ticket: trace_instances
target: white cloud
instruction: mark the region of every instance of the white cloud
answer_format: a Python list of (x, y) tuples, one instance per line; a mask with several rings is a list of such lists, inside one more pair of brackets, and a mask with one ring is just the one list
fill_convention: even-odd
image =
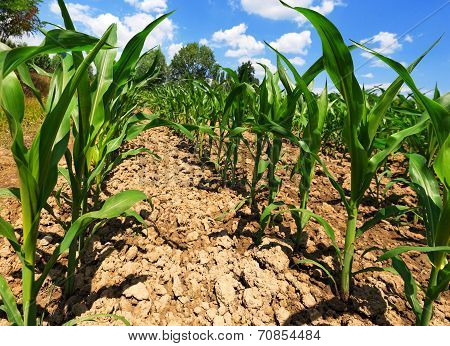
[(373, 73), (369, 73), (371, 72), (368, 73), (361, 76), (361, 77), (370, 79), (374, 78), (374, 77)]
[[(396, 33), (385, 32), (381, 32), (368, 39), (365, 39), (361, 42), (368, 44), (377, 44), (377, 46), (372, 48), (375, 51), (384, 55), (390, 55), (394, 53), (402, 48), (402, 44), (398, 40)], [(372, 56), (370, 53), (364, 51), (363, 56), (369, 57)]]
[(263, 79), (265, 75), (265, 71), (263, 67), (258, 64), (262, 64), (268, 67), (271, 72), (276, 72), (277, 68), (269, 59), (265, 58), (264, 58), (263, 58), (241, 57), (239, 60), (239, 64), (246, 63), (244, 62), (250, 61), (255, 69), (255, 74), (256, 78), (261, 79)]
[(23, 36), (15, 38), (13, 41), (16, 43), (24, 43), (28, 46), (39, 46), (43, 41), (45, 37), (41, 33), (38, 33), (34, 34), (24, 34)]
[(404, 37), (404, 41), (409, 42), (407, 43), (412, 43), (413, 41), (414, 40), (412, 35), (408, 34)]
[[(381, 32), (368, 39), (361, 40), (363, 44), (370, 45), (374, 44), (376, 46), (371, 48), (381, 54), (389, 56), (393, 54), (402, 48), (402, 45), (399, 41), (396, 33), (385, 32)], [(372, 66), (379, 67), (385, 67), (381, 60), (374, 58), (372, 54), (368, 52), (363, 52), (361, 55), (366, 58), (373, 59)]]
[[(130, 39), (154, 20), (155, 16), (144, 12), (140, 12), (120, 18), (110, 13), (95, 14), (97, 10), (89, 6), (76, 3), (67, 3), (67, 6), (74, 22), (82, 25), (85, 30), (90, 34), (100, 37), (112, 23), (117, 23), (118, 46), (123, 48)], [(166, 41), (173, 41), (175, 26), (170, 19), (166, 19), (151, 32), (145, 44), (145, 48), (149, 49), (162, 44)], [(60, 10), (55, 0), (50, 4), (50, 8), (53, 13), (59, 14)]]
[(181, 43), (177, 43), (175, 44), (171, 44), (168, 48), (168, 57), (170, 61), (174, 58), (173, 57), (185, 46)]
[(270, 43), (271, 45), (282, 53), (288, 53), (306, 55), (308, 51), (308, 47), (312, 44), (311, 35), (311, 31), (303, 31), (300, 33), (289, 33), (285, 34), (275, 41)]
[(298, 66), (302, 66), (304, 65), (306, 61), (303, 58), (299, 57), (295, 57), (290, 59), (289, 59), (291, 63)]
[(211, 42), (219, 44), (223, 44), (231, 48), (225, 52), (225, 56), (233, 58), (252, 57), (261, 53), (264, 51), (264, 45), (261, 41), (257, 41), (253, 36), (245, 34), (248, 28), (246, 24), (242, 23), (243, 24), (238, 25), (226, 30), (221, 30), (214, 33)]
[[(306, 18), (293, 10), (284, 6), (277, 0), (241, 0), (241, 7), (248, 13), (258, 15), (262, 17), (274, 20), (291, 20), (295, 21), (300, 25), (306, 23)], [(324, 15), (331, 13), (337, 5), (341, 5), (343, 3), (339, 0), (323, 0), (319, 1), (315, 0), (292, 0), (288, 2), (292, 6), (306, 7), (314, 10)]]
[(206, 47), (209, 43), (209, 41), (207, 39), (203, 38), (201, 40), (200, 38), (199, 44), (201, 45), (205, 45)]
[(145, 12), (155, 12), (160, 13), (166, 11), (168, 6), (167, 5), (167, 0), (140, 0), (142, 1), (136, 0), (125, 0), (125, 2), (135, 7), (136, 8)]

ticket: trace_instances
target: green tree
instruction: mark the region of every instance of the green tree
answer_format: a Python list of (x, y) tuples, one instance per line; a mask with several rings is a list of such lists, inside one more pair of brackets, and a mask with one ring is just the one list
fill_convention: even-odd
[(254, 84), (259, 84), (259, 80), (255, 77), (255, 69), (252, 64), (251, 61), (246, 61), (248, 62), (243, 62), (238, 68), (238, 76), (240, 81), (243, 82), (248, 82)]
[(159, 72), (155, 78), (148, 83), (150, 84), (161, 83), (167, 80), (168, 76), (168, 68), (165, 57), (160, 48), (154, 49), (149, 51), (143, 56), (138, 65), (136, 69), (136, 73), (137, 77), (143, 76), (147, 73), (154, 63), (157, 58), (157, 67)]
[(42, 0), (0, 0), (0, 42), (6, 42), (13, 37), (21, 36), (26, 33), (30, 33), (35, 32), (40, 25), (40, 21), (37, 16), (39, 10), (38, 5)]
[(171, 79), (180, 79), (189, 78), (206, 80), (204, 79), (216, 79), (219, 72), (219, 66), (216, 62), (213, 51), (209, 47), (195, 43), (189, 43), (176, 54), (172, 60), (170, 67), (170, 75)]

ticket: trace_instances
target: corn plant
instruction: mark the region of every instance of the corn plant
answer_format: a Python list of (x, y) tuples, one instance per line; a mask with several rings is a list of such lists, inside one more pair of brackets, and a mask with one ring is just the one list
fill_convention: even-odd
[[(14, 297), (5, 279), (0, 276), (0, 292), (2, 299), (2, 309), (5, 310), (11, 323), (18, 325), (35, 325), (37, 321), (36, 316), (37, 311), (36, 298), (49, 272), (61, 254), (67, 250), (75, 237), (81, 233), (93, 219), (121, 213), (143, 197), (139, 192), (129, 191), (106, 202), (101, 210), (95, 214), (87, 214), (69, 229), (60, 245), (56, 249), (40, 276), (36, 280), (36, 247), (39, 231), (39, 224), (41, 213), (44, 208), (49, 209), (47, 201), (55, 186), (58, 174), (57, 166), (67, 147), (70, 122), (68, 111), (77, 88), (89, 66), (101, 49), (105, 48), (106, 40), (112, 29), (111, 26), (100, 40), (72, 31), (58, 29), (47, 32), (45, 41), (39, 47), (23, 47), (10, 50), (2, 46), (0, 53), (0, 104), (7, 117), (13, 141), (11, 150), (18, 170), (20, 189), (14, 188), (6, 190), (21, 201), (22, 213), (23, 243), (18, 242), (12, 225), (0, 218), (0, 235), (7, 238), (22, 263), (22, 315), (18, 309)], [(44, 121), (33, 141), (30, 148), (25, 147), (21, 125), (24, 113), (24, 94), (18, 76), (23, 83), (35, 89), (31, 80), (26, 62), (41, 52), (56, 53), (70, 51), (89, 50), (89, 54), (80, 62), (73, 75), (67, 82), (58, 98), (49, 98)], [(39, 99), (39, 94), (34, 92)]]
[[(300, 102), (305, 110), (303, 113), (307, 116), (306, 124), (298, 130), (303, 136), (297, 140), (300, 148), (300, 152), (297, 164), (294, 170), (295, 173), (300, 173), (299, 195), (300, 209), (306, 209), (307, 207), (311, 185), (314, 174), (317, 155), (321, 147), (322, 138), (322, 134), (328, 111), (328, 99), (327, 84), (319, 97), (315, 98), (308, 88), (306, 82), (287, 58), (268, 44), (271, 49), (277, 54), (278, 73), (288, 95), (293, 93), (294, 88), (294, 84), (290, 79), (284, 68), (283, 63), (288, 67), (295, 79), (296, 85), (302, 92), (304, 102)], [(297, 225), (296, 244), (299, 246), (304, 245), (307, 238), (303, 231), (309, 219), (309, 214), (305, 213), (299, 213), (295, 208), (291, 208), (292, 214)], [(274, 205), (269, 204), (268, 208), (273, 210)], [(262, 222), (261, 228), (265, 228), (266, 222)], [(309, 78), (307, 72), (304, 77)], [(280, 206), (281, 202), (275, 205)], [(262, 220), (265, 220), (263, 216)]]
[[(150, 151), (144, 148), (132, 149), (122, 153), (116, 153), (124, 141), (132, 139), (140, 133), (138, 125), (147, 124), (156, 118), (133, 113), (136, 107), (131, 101), (135, 92), (155, 76), (157, 61), (146, 71), (137, 75), (136, 68), (143, 57), (141, 52), (147, 37), (157, 25), (170, 15), (170, 13), (158, 18), (147, 26), (144, 30), (134, 36), (126, 46), (119, 60), (115, 62), (117, 51), (117, 25), (112, 25), (106, 37), (106, 44), (113, 48), (100, 51), (95, 57), (96, 75), (91, 84), (87, 70), (83, 73), (77, 88), (77, 98), (72, 101), (72, 133), (74, 141), (73, 150), (66, 149), (64, 155), (68, 168), (60, 168), (61, 173), (69, 183), (72, 193), (70, 202), (72, 212), (71, 225), (75, 224), (80, 217), (92, 210), (99, 209), (99, 196), (101, 187), (109, 172), (127, 157)], [(84, 234), (74, 241), (69, 248), (67, 277), (65, 283), (65, 293), (68, 297), (73, 293), (75, 272), (79, 259), (76, 254), (84, 248)], [(61, 80), (69, 80), (73, 72), (83, 61), (83, 53), (74, 51), (70, 54), (64, 53), (62, 71), (57, 71), (56, 75)], [(58, 0), (66, 29), (72, 31), (76, 30), (63, 0)], [(89, 198), (93, 198), (94, 204), (89, 205)], [(57, 96), (58, 89), (51, 95)]]
[[(409, 172), (411, 179), (411, 184), (418, 196), (426, 230), (427, 247), (401, 246), (384, 253), (378, 260), (391, 259), (394, 268), (405, 282), (405, 294), (416, 316), (417, 325), (428, 325), (432, 317), (434, 301), (439, 297), (440, 293), (448, 289), (450, 278), (450, 266), (447, 259), (447, 255), (450, 251), (450, 156), (450, 93), (433, 100), (421, 94), (408, 72), (402, 65), (366, 47), (360, 46), (381, 60), (397, 72), (409, 87), (426, 110), (429, 120), (433, 127), (438, 147), (432, 170), (428, 166), (428, 159), (416, 153), (409, 154)], [(417, 251), (427, 253), (432, 266), (424, 301), (422, 307), (417, 298), (417, 285), (410, 271), (399, 255), (409, 251)]]
[[(383, 149), (374, 153), (374, 142), (380, 122), (403, 84), (403, 75), (394, 81), (371, 110), (367, 109), (365, 96), (354, 74), (354, 66), (349, 47), (345, 43), (338, 29), (326, 18), (313, 10), (297, 7), (292, 7), (282, 1), (283, 5), (293, 9), (306, 17), (316, 29), (322, 42), (323, 54), (323, 66), (344, 99), (346, 107), (346, 116), (344, 120), (343, 138), (351, 156), (351, 190), (349, 199), (344, 190), (331, 175), (323, 164), (324, 169), (333, 186), (337, 189), (347, 211), (347, 225), (345, 233), (345, 242), (343, 255), (335, 244), (334, 230), (329, 226), (323, 218), (314, 215), (302, 208), (297, 211), (308, 214), (323, 225), (327, 233), (331, 237), (337, 251), (340, 263), (342, 263), (341, 274), (340, 292), (343, 300), (347, 300), (349, 296), (353, 261), (356, 239), (363, 233), (361, 229), (368, 229), (364, 225), (359, 231), (357, 225), (359, 206), (378, 169), (388, 156), (397, 150), (404, 138), (421, 132), (426, 126), (429, 119), (426, 114), (417, 124), (389, 136)], [(379, 210), (374, 220), (379, 220), (387, 217), (404, 213), (406, 208), (393, 206)], [(423, 53), (407, 70), (412, 71), (428, 52)], [(429, 112), (429, 99), (419, 93), (425, 107)], [(373, 220), (368, 220), (369, 224), (373, 224)]]

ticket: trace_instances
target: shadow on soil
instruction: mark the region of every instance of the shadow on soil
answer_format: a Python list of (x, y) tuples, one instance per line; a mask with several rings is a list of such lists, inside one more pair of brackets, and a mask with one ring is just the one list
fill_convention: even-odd
[[(337, 297), (321, 302), (310, 308), (306, 308), (291, 315), (288, 320), (284, 323), (285, 326), (316, 325), (327, 326), (326, 319), (330, 318), (335, 320), (346, 315), (357, 315), (361, 318), (356, 320), (357, 324), (365, 323), (361, 321), (367, 321), (377, 325), (390, 326), (391, 324), (386, 320), (385, 314), (388, 306), (378, 290), (367, 285), (355, 287), (352, 296), (347, 304)], [(348, 324), (345, 321), (342, 325)], [(317, 321), (320, 319), (324, 321)]]

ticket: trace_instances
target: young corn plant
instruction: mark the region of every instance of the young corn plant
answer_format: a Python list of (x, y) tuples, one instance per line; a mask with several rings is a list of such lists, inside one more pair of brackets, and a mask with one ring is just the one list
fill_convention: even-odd
[[(433, 305), (443, 291), (447, 291), (450, 281), (450, 265), (447, 259), (447, 255), (450, 251), (449, 241), (450, 237), (449, 217), (450, 211), (450, 202), (448, 196), (449, 186), (445, 171), (450, 164), (450, 153), (441, 153), (434, 166), (434, 171), (428, 167), (426, 158), (418, 154), (409, 154), (409, 172), (411, 179), (411, 185), (418, 195), (426, 230), (427, 247), (401, 246), (384, 253), (378, 260), (391, 260), (393, 269), (401, 276), (404, 282), (404, 293), (416, 317), (416, 325), (428, 326), (433, 314)], [(418, 285), (411, 271), (399, 255), (411, 251), (428, 253), (428, 258), (432, 267), (424, 300), (422, 306), (417, 296)], [(443, 146), (441, 150), (450, 150), (447, 143), (447, 149)]]
[(224, 142), (226, 147), (223, 168), (223, 179), (226, 179), (228, 171), (231, 167), (231, 182), (233, 185), (236, 183), (237, 169), (239, 158), (239, 149), (242, 142), (248, 146), (248, 142), (243, 135), (248, 129), (245, 125), (249, 123), (249, 114), (252, 106), (255, 101), (255, 92), (252, 86), (246, 82), (241, 80), (236, 72), (225, 67), (224, 71), (227, 72), (228, 79), (228, 83), (231, 89), (225, 101), (225, 105), (222, 118), (219, 123), (219, 145), (221, 153)]
[[(429, 119), (427, 113), (417, 124), (389, 136), (383, 149), (375, 152), (374, 143), (379, 125), (393, 100), (402, 87), (404, 78), (400, 76), (381, 96), (377, 104), (371, 110), (367, 109), (365, 96), (355, 76), (353, 61), (349, 47), (345, 43), (338, 29), (324, 16), (312, 10), (298, 7), (292, 7), (281, 1), (286, 6), (298, 12), (306, 17), (316, 29), (322, 42), (323, 54), (323, 66), (345, 101), (346, 109), (346, 115), (344, 120), (343, 139), (351, 158), (351, 187), (350, 196), (347, 197), (344, 190), (324, 167), (327, 174), (332, 184), (338, 191), (347, 212), (347, 224), (345, 234), (345, 243), (342, 258), (339, 250), (338, 255), (342, 260), (340, 288), (341, 297), (345, 301), (349, 299), (352, 268), (356, 240), (363, 232), (357, 228), (357, 223), (360, 205), (379, 167), (389, 155), (395, 152), (406, 137), (419, 133), (425, 128)], [(379, 210), (374, 220), (378, 220), (406, 212), (404, 207), (393, 206)], [(429, 99), (419, 93), (427, 112), (436, 110), (428, 104)], [(409, 67), (407, 71), (412, 71), (428, 52), (428, 50)], [(325, 229), (334, 242), (334, 232), (329, 225)], [(310, 216), (322, 223), (318, 217)], [(404, 81), (409, 85), (410, 81)], [(364, 225), (361, 229), (367, 229)], [(373, 223), (373, 219), (368, 221)]]
[[(312, 180), (314, 176), (316, 159), (320, 149), (322, 141), (322, 134), (328, 111), (328, 94), (326, 85), (321, 95), (317, 98), (311, 93), (305, 81), (292, 64), (286, 57), (268, 44), (268, 45), (277, 55), (278, 73), (288, 95), (293, 93), (294, 88), (294, 84), (286, 72), (283, 63), (288, 67), (295, 79), (295, 84), (302, 92), (304, 102), (301, 103), (306, 110), (307, 119), (306, 124), (299, 132), (303, 135), (297, 142), (300, 148), (300, 152), (297, 164), (293, 173), (299, 173), (301, 177), (299, 187), (299, 195), (300, 209), (307, 209), (308, 202)], [(291, 208), (292, 214), (297, 225), (296, 243), (297, 247), (305, 245), (307, 238), (303, 231), (310, 217), (308, 213), (299, 213), (295, 208)], [(269, 204), (268, 208), (274, 210), (274, 207), (280, 207), (283, 203)], [(265, 227), (266, 223), (262, 222), (262, 227)], [(308, 73), (304, 76), (308, 79)]]
[[(420, 93), (409, 73), (402, 65), (366, 47), (361, 47), (381, 60), (398, 73), (414, 94), (416, 98), (426, 110), (427, 117), (432, 125), (438, 146), (432, 169), (428, 166), (429, 160), (423, 156), (415, 153), (409, 154), (409, 171), (411, 183), (419, 198), (419, 205), (422, 211), (426, 232), (427, 247), (401, 246), (386, 252), (378, 259), (379, 261), (391, 259), (393, 267), (405, 282), (404, 288), (405, 294), (416, 316), (416, 325), (428, 325), (433, 315), (433, 303), (439, 297), (440, 293), (448, 289), (450, 278), (450, 267), (447, 256), (450, 251), (450, 145), (450, 93), (433, 100)], [(417, 298), (417, 285), (412, 274), (405, 263), (398, 255), (410, 251), (415, 251), (427, 253), (432, 266), (427, 288), (425, 292), (425, 299), (422, 307)]]
[[(22, 209), (22, 219), (23, 241), (19, 242), (12, 226), (6, 221), (0, 218), (0, 235), (6, 238), (14, 249), (22, 264), (22, 314), (18, 308), (14, 296), (5, 279), (0, 276), (0, 293), (2, 300), (2, 307), (13, 325), (37, 325), (37, 310), (36, 299), (47, 276), (61, 254), (67, 250), (72, 242), (94, 219), (112, 215), (119, 215), (137, 201), (145, 198), (140, 192), (129, 191), (106, 202), (101, 210), (95, 214), (87, 215), (72, 226), (45, 266), (38, 279), (36, 279), (36, 247), (39, 231), (39, 225), (42, 209), (49, 209), (47, 201), (57, 182), (58, 170), (58, 163), (66, 150), (69, 138), (70, 116), (69, 112), (73, 97), (87, 69), (101, 49), (106, 48), (106, 40), (112, 29), (111, 26), (100, 40), (76, 32), (59, 29), (47, 32), (43, 43), (36, 47), (23, 47), (10, 50), (2, 46), (0, 53), (0, 105), (7, 117), (13, 142), (11, 149), (18, 171), (20, 189), (12, 188), (5, 191), (20, 201)], [(45, 108), (46, 114), (45, 119), (29, 148), (25, 147), (21, 125), (24, 115), (24, 94), (19, 79), (34, 89), (26, 62), (41, 53), (56, 53), (58, 52), (89, 50), (89, 54), (82, 60), (72, 76), (65, 85), (60, 84), (62, 91), (57, 98), (50, 98)], [(35, 91), (36, 97), (41, 96)]]
[[(124, 142), (137, 136), (143, 129), (143, 125), (157, 126), (156, 117), (133, 113), (136, 107), (132, 102), (135, 93), (157, 74), (157, 59), (148, 70), (137, 75), (136, 68), (142, 58), (141, 54), (146, 38), (170, 13), (158, 18), (147, 26), (144, 30), (134, 36), (125, 47), (119, 60), (115, 61), (117, 53), (117, 26), (113, 24), (106, 37), (106, 44), (112, 48), (100, 51), (95, 58), (96, 73), (91, 83), (87, 70), (84, 72), (78, 85), (72, 118), (73, 150), (67, 149), (64, 155), (68, 167), (59, 170), (69, 183), (72, 193), (71, 204), (72, 214), (71, 225), (75, 224), (80, 217), (92, 210), (98, 209), (100, 204), (99, 197), (101, 187), (109, 172), (126, 158), (150, 151), (144, 148), (131, 149), (119, 154), (118, 150)], [(65, 296), (73, 295), (75, 273), (79, 260), (77, 253), (81, 253), (85, 244), (85, 235), (83, 234), (72, 243), (69, 250), (67, 277), (65, 283)], [(63, 0), (58, 0), (66, 30), (74, 31), (75, 27)], [(67, 55), (63, 60), (70, 59), (74, 69), (80, 66), (83, 60), (83, 52), (73, 52)], [(72, 69), (63, 69), (63, 79), (70, 79)], [(88, 203), (91, 198), (94, 204)]]

